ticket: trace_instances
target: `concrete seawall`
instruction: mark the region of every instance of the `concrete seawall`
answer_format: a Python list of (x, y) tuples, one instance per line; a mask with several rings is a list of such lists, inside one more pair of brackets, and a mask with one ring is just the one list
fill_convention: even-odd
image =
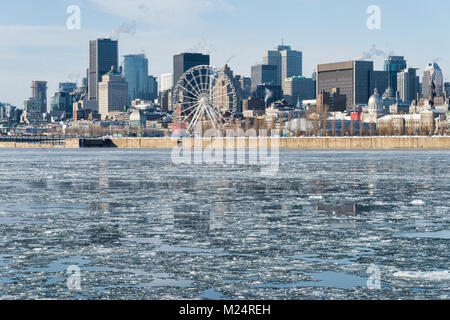
[[(189, 138), (178, 139), (176, 138), (128, 138), (110, 139), (108, 146), (120, 148), (137, 148), (152, 149), (157, 148), (166, 149), (170, 149), (177, 146), (192, 147), (198, 146), (204, 148), (208, 147), (215, 148), (254, 148), (260, 146), (264, 146), (271, 147), (272, 144), (278, 144), (280, 149), (375, 149), (379, 150), (386, 149), (450, 149), (450, 136), (443, 137), (306, 137), (284, 138), (277, 139), (273, 141), (269, 138), (231, 138), (227, 139), (207, 138), (196, 140)], [(0, 142), (0, 148), (80, 148), (80, 139), (66, 139), (65, 144), (59, 145), (27, 143), (13, 142)]]
[(270, 147), (274, 144), (278, 144), (280, 149), (450, 149), (450, 136), (448, 137), (318, 137), (309, 137), (287, 138), (275, 139), (273, 142), (271, 138), (235, 138), (225, 139), (209, 138), (197, 139), (185, 138), (181, 139), (163, 138), (145, 138), (123, 139), (112, 139), (113, 144), (120, 148), (173, 148), (177, 146), (181, 146), (189, 148), (197, 147), (226, 148), (254, 148), (260, 146), (265, 146)]

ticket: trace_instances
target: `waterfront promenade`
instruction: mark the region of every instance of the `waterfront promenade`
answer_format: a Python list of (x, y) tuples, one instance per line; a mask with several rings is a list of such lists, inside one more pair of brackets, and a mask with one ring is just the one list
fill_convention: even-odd
[(253, 148), (264, 144), (268, 147), (279, 145), (279, 149), (450, 149), (450, 136), (437, 136), (433, 137), (417, 136), (398, 136), (394, 137), (305, 137), (275, 138), (277, 142), (272, 142), (272, 138), (268, 137), (248, 138), (226, 138), (222, 139), (212, 138), (193, 139), (189, 138), (130, 138), (96, 139), (68, 138), (56, 143), (43, 143), (15, 141), (0, 141), (0, 148), (68, 148), (73, 149), (95, 147), (124, 148), (135, 149), (154, 149), (158, 148), (163, 149), (171, 149), (175, 147), (192, 147), (196, 146), (204, 148), (208, 147), (215, 148)]

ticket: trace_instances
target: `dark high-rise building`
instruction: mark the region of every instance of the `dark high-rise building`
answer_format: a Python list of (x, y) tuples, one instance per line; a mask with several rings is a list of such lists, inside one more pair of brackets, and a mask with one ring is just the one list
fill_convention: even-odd
[(55, 93), (55, 94), (51, 99), (51, 112), (65, 112), (66, 116), (67, 120), (68, 119), (72, 117), (73, 109), (72, 97), (69, 92), (60, 91)]
[(445, 82), (444, 85), (444, 93), (446, 98), (449, 98), (450, 96), (450, 82)]
[(282, 99), (283, 98), (283, 94), (282, 87), (278, 85), (274, 85), (266, 83), (264, 84), (257, 85), (255, 92), (256, 92), (256, 98), (264, 100), (266, 107), (270, 107), (271, 103)]
[(346, 62), (323, 64), (317, 66), (317, 94), (323, 91), (330, 92), (335, 88), (339, 88), (341, 94), (346, 95), (347, 109), (348, 112), (352, 106), (359, 104), (367, 104), (370, 96), (370, 72), (373, 71), (373, 61), (348, 61)]
[(315, 69), (312, 74), (312, 77), (314, 89), (314, 97), (316, 97), (317, 89), (317, 73)]
[(283, 81), (288, 78), (295, 76), (302, 76), (302, 52), (291, 49), (291, 46), (287, 46), (282, 44), (274, 50), (270, 50), (265, 52), (263, 58), (263, 64), (270, 65), (277, 65), (277, 74), (276, 85), (282, 85)]
[(102, 81), (102, 76), (110, 71), (113, 66), (115, 70), (119, 70), (118, 65), (118, 41), (109, 39), (98, 39), (89, 42), (89, 59), (88, 96), (89, 100), (98, 100), (98, 83)]
[(128, 82), (128, 88), (129, 92), (128, 97), (129, 105), (131, 105), (131, 102), (136, 99), (147, 100), (153, 99), (150, 93), (149, 82), (148, 69), (148, 60), (144, 54), (139, 54), (137, 55), (124, 55), (123, 60), (122, 73), (124, 77), (126, 82)]
[[(407, 64), (406, 61), (403, 56), (389, 56), (385, 61), (384, 67), (384, 71), (388, 71), (389, 83), (388, 85), (393, 89), (394, 92), (398, 91), (397, 90), (397, 74), (407, 68)], [(385, 92), (383, 91), (377, 90), (379, 91), (377, 92)]]
[(204, 55), (200, 53), (182, 53), (174, 56), (173, 65), (173, 84), (174, 88), (180, 78), (183, 74), (185, 72), (191, 68), (201, 65), (210, 65), (210, 55)]
[(377, 89), (379, 93), (383, 94), (389, 86), (389, 73), (386, 71), (375, 71), (371, 70), (369, 75), (370, 81), (370, 85), (369, 92), (371, 96), (374, 92), (376, 88)]
[(32, 99), (41, 101), (41, 108), (40, 113), (46, 113), (47, 111), (47, 82), (45, 81), (32, 81)]
[(148, 76), (148, 96), (147, 100), (151, 100), (151, 101), (155, 100), (158, 96), (158, 81), (156, 77), (152, 76)]
[(59, 92), (62, 92), (71, 93), (77, 90), (77, 85), (76, 83), (66, 82), (64, 83), (59, 83)]
[(251, 78), (240, 76), (242, 77), (239, 77), (240, 86), (242, 91), (242, 99), (247, 99), (251, 94)]
[(260, 64), (261, 65), (256, 65), (251, 67), (251, 87), (252, 91), (255, 91), (258, 85), (266, 84), (275, 85), (277, 84), (277, 79), (278, 75), (277, 74), (278, 70), (276, 65), (272, 65)]
[(296, 106), (306, 100), (315, 99), (314, 84), (312, 78), (308, 78), (297, 76), (294, 77), (288, 78), (283, 81), (282, 87), (284, 98), (289, 105)]
[(419, 78), (416, 74), (417, 69), (413, 68), (408, 68), (397, 74), (397, 80), (399, 97), (402, 101), (407, 102), (411, 102), (414, 100), (416, 100), (419, 92)]

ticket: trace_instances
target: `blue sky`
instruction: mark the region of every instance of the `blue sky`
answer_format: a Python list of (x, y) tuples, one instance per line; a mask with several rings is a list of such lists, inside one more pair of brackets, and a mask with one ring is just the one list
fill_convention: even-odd
[[(262, 62), (263, 50), (271, 49), (280, 43), (282, 38), (295, 49), (303, 51), (304, 59), (303, 63), (304, 75), (310, 76), (317, 64), (347, 60), (361, 56), (375, 47), (378, 54), (373, 57), (377, 69), (381, 69), (386, 54), (405, 55), (409, 67), (417, 67), (420, 75), (427, 63), (437, 61), (443, 70), (445, 79), (449, 81), (450, 61), (447, 57), (450, 47), (448, 39), (450, 28), (448, 21), (449, 1), (427, 0), (391, 1), (379, 0), (277, 0), (113, 0), (0, 0), (0, 100), (20, 106), (31, 93), (31, 80), (48, 80), (50, 97), (57, 88), (58, 81), (79, 81), (86, 71), (88, 60), (88, 41), (109, 34), (120, 26), (129, 31), (118, 35), (120, 55), (145, 52), (149, 59), (151, 74), (156, 76), (172, 71), (172, 58), (174, 54), (187, 51), (199, 51), (211, 54), (211, 64), (221, 67), (227, 60), (235, 73), (250, 76), (250, 65)], [(67, 15), (66, 10), (69, 5), (78, 5), (81, 10), (81, 30), (67, 30), (66, 25)], [(378, 5), (381, 10), (381, 30), (369, 30), (365, 24), (369, 16), (365, 11), (369, 5)]]

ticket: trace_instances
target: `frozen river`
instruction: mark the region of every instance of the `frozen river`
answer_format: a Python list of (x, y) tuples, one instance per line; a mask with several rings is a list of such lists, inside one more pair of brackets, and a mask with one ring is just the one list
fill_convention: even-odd
[[(20, 150), (0, 149), (0, 299), (62, 298), (94, 299), (349, 299), (450, 298), (450, 151), (281, 151), (279, 172), (273, 177), (262, 177), (256, 167), (233, 165), (172, 165), (169, 150)], [(67, 272), (69, 267), (80, 272), (72, 275)]]

